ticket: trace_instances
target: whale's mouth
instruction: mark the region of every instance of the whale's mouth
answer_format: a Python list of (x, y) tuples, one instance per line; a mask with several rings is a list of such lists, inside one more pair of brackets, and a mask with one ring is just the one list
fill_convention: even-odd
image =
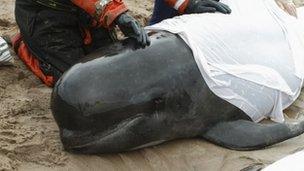
[(133, 143), (128, 143), (133, 138), (137, 139), (137, 135), (130, 129), (139, 124), (144, 116), (143, 114), (139, 114), (131, 118), (129, 118), (110, 128), (105, 131), (99, 131), (95, 132), (89, 131), (73, 131), (66, 129), (62, 129), (61, 134), (61, 138), (64, 145), (65, 150), (76, 153), (104, 153), (116, 151), (120, 150), (117, 148), (126, 148), (126, 146), (130, 146), (131, 151)]
[(169, 140), (156, 140), (158, 141), (154, 141), (138, 146), (131, 149), (128, 150), (130, 151), (137, 150), (143, 148), (149, 147), (161, 144)]

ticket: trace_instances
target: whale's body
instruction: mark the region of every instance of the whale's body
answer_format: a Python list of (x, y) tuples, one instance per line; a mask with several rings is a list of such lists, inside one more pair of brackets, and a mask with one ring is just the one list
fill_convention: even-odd
[(62, 143), (67, 151), (86, 153), (104, 153), (128, 151), (180, 138), (201, 137), (219, 145), (236, 150), (252, 150), (262, 148), (285, 140), (303, 133), (304, 123), (291, 124), (269, 124), (265, 125), (253, 123), (245, 113), (236, 107), (221, 99), (211, 92), (200, 73), (189, 47), (176, 35), (164, 32), (151, 35), (152, 43), (150, 47), (143, 49), (134, 49), (131, 42), (118, 43), (94, 53), (65, 73), (55, 86), (52, 97), (52, 109), (54, 117), (59, 126)]

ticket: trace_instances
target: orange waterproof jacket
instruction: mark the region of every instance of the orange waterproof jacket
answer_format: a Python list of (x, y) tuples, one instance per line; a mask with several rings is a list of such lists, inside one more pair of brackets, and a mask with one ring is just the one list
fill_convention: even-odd
[[(121, 14), (127, 11), (127, 7), (125, 5), (122, 0), (72, 0), (73, 3), (77, 6), (81, 8), (89, 14), (94, 18), (96, 19), (98, 25), (103, 27), (108, 28), (112, 26), (115, 19)], [(106, 2), (108, 3), (104, 6), (100, 4)]]
[(186, 7), (188, 6), (189, 0), (165, 0), (166, 3), (170, 6), (176, 9), (180, 14), (184, 14), (185, 12)]

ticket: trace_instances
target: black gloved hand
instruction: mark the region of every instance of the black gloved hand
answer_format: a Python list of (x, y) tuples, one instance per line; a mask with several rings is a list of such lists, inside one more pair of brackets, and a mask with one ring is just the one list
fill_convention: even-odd
[(231, 10), (228, 5), (222, 3), (217, 0), (190, 0), (188, 5), (185, 10), (185, 13), (189, 14), (196, 13), (213, 13), (217, 11), (226, 14), (230, 14), (231, 12)]
[(115, 22), (126, 37), (130, 37), (136, 39), (137, 43), (143, 48), (150, 45), (150, 39), (147, 34), (145, 30), (140, 25), (136, 19), (135, 19), (131, 16), (125, 13), (122, 13), (115, 21)]

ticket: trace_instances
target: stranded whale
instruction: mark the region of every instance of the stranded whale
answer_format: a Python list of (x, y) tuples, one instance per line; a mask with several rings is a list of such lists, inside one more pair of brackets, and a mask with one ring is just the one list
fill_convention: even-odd
[(304, 133), (304, 122), (289, 124), (274, 123), (270, 124), (261, 124), (252, 122), (248, 116), (241, 110), (212, 93), (202, 77), (189, 47), (176, 35), (164, 31), (151, 35), (151, 46), (144, 49), (134, 49), (131, 40), (109, 46), (91, 55), (68, 70), (57, 83), (53, 91), (51, 105), (54, 117), (60, 129), (61, 140), (66, 150), (79, 153), (106, 153), (127, 151), (145, 147), (180, 138), (200, 137), (227, 148), (238, 150), (254, 150), (278, 143)]

